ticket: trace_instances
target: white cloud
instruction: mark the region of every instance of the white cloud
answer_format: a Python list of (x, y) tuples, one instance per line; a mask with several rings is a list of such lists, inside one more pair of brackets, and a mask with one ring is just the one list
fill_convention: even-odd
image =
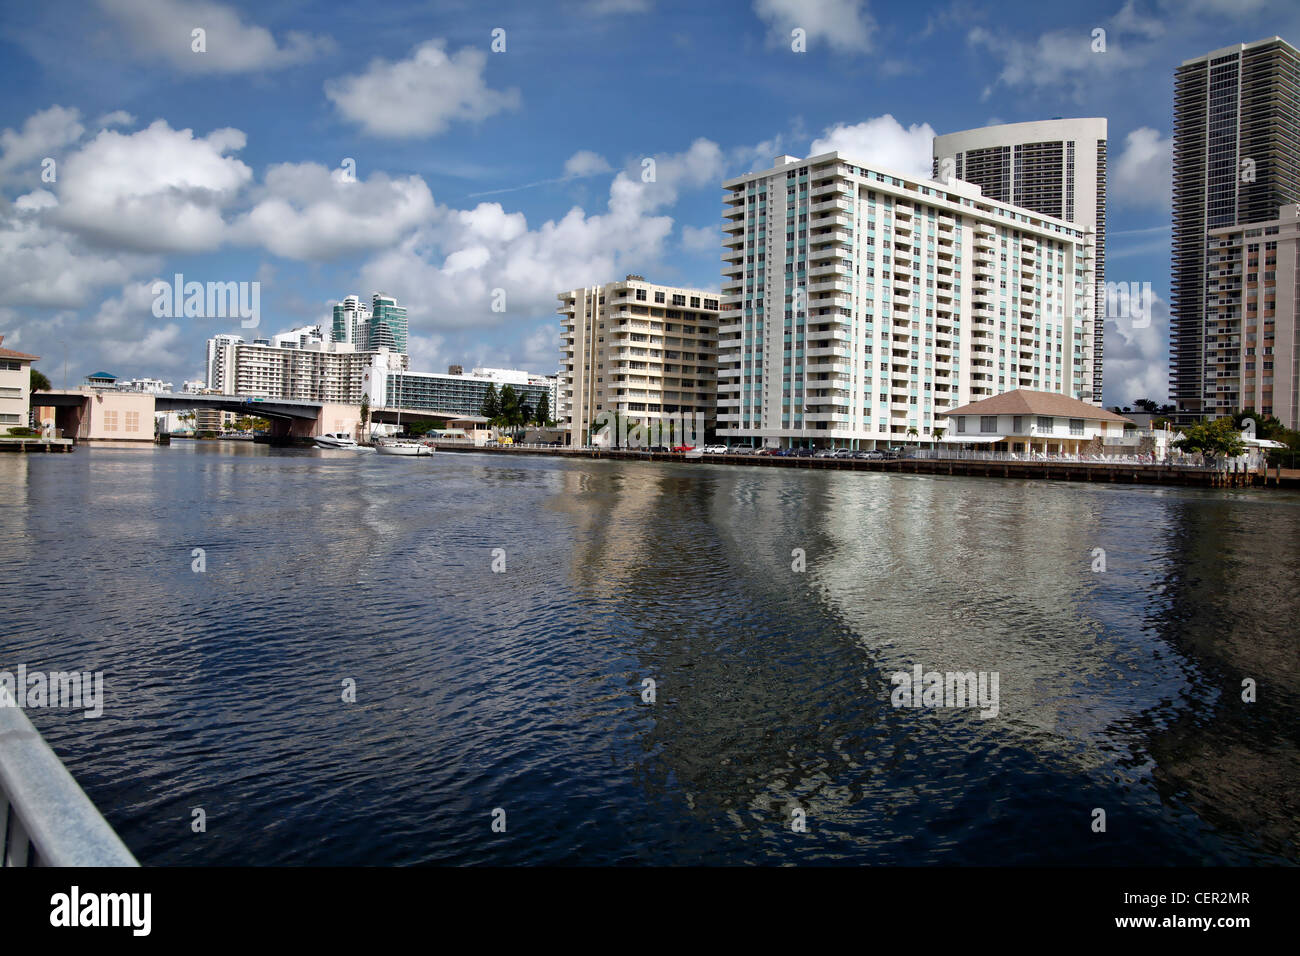
[(380, 172), (365, 180), (343, 181), (340, 170), (332, 170), (314, 163), (272, 165), (265, 175), (264, 185), (254, 191), (255, 205), (232, 226), (231, 237), (237, 241), (259, 244), (276, 255), (299, 260), (329, 260), (345, 254), (391, 246), (434, 214), (435, 204), (427, 185), (417, 175), (395, 180)]
[(154, 259), (120, 252), (102, 252), (89, 250), (73, 236), (45, 225), (40, 218), (41, 211), (50, 207), (49, 193), (38, 191), (23, 197), (8, 210), (0, 200), (0, 287), (4, 289), (7, 305), (58, 308), (77, 308), (86, 305), (95, 291), (103, 286), (122, 282), (140, 270), (157, 264)]
[(564, 167), (565, 178), (578, 178), (611, 171), (611, 167), (604, 157), (590, 150), (580, 150), (567, 160)]
[(1121, 205), (1167, 209), (1170, 205), (1171, 189), (1172, 138), (1162, 138), (1157, 130), (1147, 127), (1142, 127), (1130, 132), (1125, 138), (1124, 147), (1111, 166), (1108, 201)]
[[(1184, 9), (1163, 18), (1144, 15), (1133, 1), (1129, 0), (1115, 15), (1073, 27), (1048, 31), (1029, 39), (1016, 36), (1003, 27), (992, 29), (977, 26), (967, 34), (968, 45), (985, 50), (1000, 64), (998, 76), (982, 93), (988, 99), (996, 85), (1034, 88), (1057, 99), (1070, 98), (1080, 102), (1095, 100), (1098, 88), (1104, 84), (1115, 88), (1134, 70), (1153, 64), (1165, 64), (1176, 56), (1167, 37), (1169, 26), (1187, 20)], [(1104, 29), (1104, 49), (1095, 49), (1094, 29)]]
[(39, 181), (39, 169), (41, 160), (64, 147), (77, 141), (84, 131), (79, 110), (56, 105), (34, 114), (25, 121), (21, 130), (7, 129), (0, 131), (0, 177), (7, 177), (18, 172), (30, 172), (33, 184)]
[(65, 161), (57, 183), (59, 207), (51, 213), (53, 221), (95, 242), (142, 251), (202, 251), (216, 248), (224, 239), (225, 226), (222, 210), (253, 177), (249, 166), (226, 154), (244, 148), (245, 134), (236, 129), (220, 129), (198, 139), (190, 129), (174, 130), (160, 119), (143, 130), (127, 134), (106, 129)]
[(466, 47), (449, 56), (442, 41), (432, 40), (417, 47), (409, 59), (394, 62), (378, 58), (372, 61), (364, 73), (326, 81), (325, 92), (344, 118), (360, 125), (365, 132), (376, 136), (396, 138), (425, 137), (441, 133), (454, 121), (480, 121), (498, 112), (519, 107), (520, 96), (516, 89), (501, 91), (489, 89), (484, 76), (487, 54), (481, 49)]
[(791, 31), (796, 28), (804, 29), (810, 47), (814, 41), (824, 41), (834, 50), (841, 53), (870, 52), (876, 24), (864, 0), (754, 0), (753, 8), (756, 15), (769, 25), (769, 39), (772, 44), (789, 48), (792, 41)]
[(689, 252), (697, 254), (714, 253), (720, 257), (721, 251), (721, 234), (717, 227), (693, 227), (688, 225), (682, 227), (682, 234), (681, 243), (683, 248)]
[(102, 115), (95, 121), (95, 125), (102, 129), (117, 126), (134, 126), (136, 123), (136, 117), (132, 114), (124, 110), (117, 110)]
[(1150, 321), (1146, 328), (1134, 328), (1131, 319), (1108, 319), (1105, 324), (1104, 403), (1107, 407), (1115, 405), (1125, 406), (1140, 398), (1148, 398), (1164, 403), (1168, 392), (1168, 304), (1156, 295), (1150, 309)]
[[(194, 74), (247, 72), (277, 69), (308, 61), (335, 48), (332, 39), (294, 31), (287, 33), (281, 43), (264, 27), (244, 23), (239, 14), (227, 5), (207, 0), (99, 0), (100, 6), (120, 25), (122, 32), (139, 52), (162, 59), (181, 71)], [(205, 30), (205, 52), (195, 52), (192, 47), (192, 32), (195, 28)]]
[(52, 208), (58, 206), (58, 201), (54, 194), (44, 189), (39, 189), (18, 197), (14, 202), (14, 208), (20, 212), (38, 212), (43, 209)]
[(865, 164), (873, 164), (906, 174), (930, 178), (932, 167), (932, 144), (936, 133), (928, 123), (913, 124), (905, 129), (890, 113), (853, 125), (842, 124), (826, 129), (821, 137), (811, 144), (809, 156), (837, 150)]

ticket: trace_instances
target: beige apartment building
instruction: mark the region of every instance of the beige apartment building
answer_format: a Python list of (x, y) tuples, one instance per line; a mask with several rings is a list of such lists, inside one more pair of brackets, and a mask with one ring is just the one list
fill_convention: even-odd
[(10, 428), (26, 426), (29, 418), (30, 380), (30, 367), (40, 357), (2, 347), (4, 335), (0, 335), (0, 435), (6, 434)]
[(1300, 351), (1297, 347), (1297, 291), (1300, 281), (1300, 204), (1283, 205), (1276, 220), (1209, 229), (1206, 258), (1205, 317), (1202, 410), (1209, 417), (1224, 417), (1244, 408), (1276, 417), (1289, 429), (1300, 429)]
[(628, 275), (625, 280), (560, 293), (561, 343), (558, 419), (570, 445), (589, 444), (591, 429), (604, 411), (648, 425), (672, 417), (703, 415), (706, 428), (712, 428), (715, 416), (719, 295), (711, 291), (654, 284), (637, 275)]

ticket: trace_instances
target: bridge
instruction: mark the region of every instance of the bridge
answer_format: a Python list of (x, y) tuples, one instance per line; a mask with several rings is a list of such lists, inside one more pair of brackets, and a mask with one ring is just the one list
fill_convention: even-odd
[[(31, 403), (34, 407), (54, 409), (55, 424), (64, 436), (86, 440), (153, 441), (153, 413), (207, 409), (266, 419), (271, 425), (270, 436), (273, 441), (311, 438), (329, 432), (344, 432), (359, 437), (360, 405), (237, 395), (190, 393), (151, 393), (113, 389), (83, 388), (34, 392)], [(370, 423), (425, 422), (441, 426), (451, 422), (486, 424), (485, 417), (418, 408), (372, 408)]]

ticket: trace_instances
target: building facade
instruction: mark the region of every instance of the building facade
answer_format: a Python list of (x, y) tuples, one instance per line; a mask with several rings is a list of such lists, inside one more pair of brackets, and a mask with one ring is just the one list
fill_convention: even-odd
[(556, 419), (566, 431), (568, 444), (582, 445), (591, 442), (591, 430), (604, 412), (647, 424), (702, 415), (706, 430), (714, 424), (717, 389), (717, 344), (720, 298), (715, 292), (649, 283), (642, 276), (630, 275), (623, 280), (560, 293), (561, 354)]
[(1209, 341), (1207, 301), (1224, 290), (1217, 275), (1214, 290), (1209, 287), (1208, 258), (1217, 255), (1216, 231), (1276, 222), (1280, 208), (1300, 202), (1300, 52), (1278, 36), (1255, 42), (1236, 44), (1184, 62), (1176, 71), (1174, 100), (1171, 312), (1169, 381), (1180, 424), (1225, 411), (1221, 397), (1237, 390), (1236, 383), (1220, 379), (1223, 340)]
[(772, 169), (727, 180), (723, 217), (723, 296), (719, 330), (718, 436), (747, 444), (875, 447), (912, 436), (926, 442), (945, 424), (948, 409), (1011, 389), (1032, 388), (1090, 400), (1094, 393), (1094, 233), (1079, 226), (982, 196), (979, 187), (956, 179), (946, 184), (863, 166), (832, 151), (809, 159), (778, 156)]
[(370, 318), (370, 311), (366, 308), (357, 295), (349, 295), (341, 302), (333, 306), (331, 338), (335, 343), (355, 345), (364, 334), (364, 328)]
[(978, 128), (936, 137), (933, 144), (934, 178), (943, 181), (945, 174), (979, 185), (987, 198), (1015, 205), (1092, 230), (1095, 235), (1094, 265), (1096, 314), (1092, 338), (1093, 362), (1093, 402), (1102, 403), (1104, 334), (1107, 143), (1107, 119), (1094, 117), (1015, 123)]
[(30, 396), (31, 364), (40, 357), (2, 347), (4, 335), (0, 335), (0, 434), (5, 434), (10, 428), (28, 426), (30, 411)]
[(237, 336), (224, 335), (208, 340), (208, 388), (216, 393), (255, 397), (324, 402), (345, 405), (358, 405), (366, 389), (366, 373), (377, 363), (385, 369), (405, 369), (407, 360), (405, 355), (382, 349), (374, 351), (356, 351), (351, 345), (315, 340), (304, 344), (276, 345), (264, 339), (249, 344)]
[(377, 364), (367, 372), (366, 391), (372, 409), (398, 408), (478, 417), (490, 387), (499, 394), (508, 384), (527, 406), (535, 411), (544, 395), (550, 401), (552, 384), (548, 377), (519, 370), (476, 368), (469, 374), (418, 373), (382, 368)]
[(396, 299), (378, 292), (373, 294), (370, 318), (364, 325), (366, 332), (364, 342), (358, 344), (359, 349), (372, 352), (384, 349), (399, 353), (406, 353), (408, 336), (407, 315), (407, 308), (398, 305)]
[(1297, 293), (1300, 289), (1300, 204), (1283, 206), (1274, 220), (1209, 230), (1207, 247), (1204, 344), (1205, 366), (1201, 413), (1212, 418), (1247, 409), (1276, 417), (1289, 429), (1300, 429), (1300, 351), (1297, 347), (1298, 324)]
[(1053, 456), (1085, 454), (1091, 449), (1104, 456), (1106, 445), (1118, 443), (1137, 429), (1131, 420), (1106, 409), (1059, 394), (1023, 389), (1017, 389), (993, 397), (952, 409), (949, 416), (950, 428), (942, 440), (945, 444), (968, 446), (984, 451)]

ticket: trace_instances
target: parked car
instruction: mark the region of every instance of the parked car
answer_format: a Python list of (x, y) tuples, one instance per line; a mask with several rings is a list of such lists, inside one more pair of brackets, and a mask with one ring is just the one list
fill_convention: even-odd
[(730, 454), (743, 455), (753, 454), (755, 450), (752, 446), (744, 445), (735, 445), (729, 447), (728, 451)]
[(725, 454), (729, 452), (725, 445), (712, 444), (714, 445), (705, 445), (702, 451), (706, 454)]
[(667, 446), (658, 445), (649, 447), (648, 451), (652, 453), (667, 453), (671, 450)]
[(809, 447), (802, 447), (795, 449), (795, 457), (814, 457), (816, 453), (816, 449)]
[(853, 453), (850, 449), (844, 448), (840, 448), (835, 450), (832, 457), (839, 459), (848, 459), (853, 457)]
[(674, 446), (671, 449), (673, 453), (684, 453), (694, 450), (694, 446), (684, 445), (680, 445)]
[(835, 449), (825, 448), (827, 449), (821, 449), (816, 452), (814, 457), (821, 459), (826, 458), (831, 458), (835, 456)]
[(773, 456), (779, 455), (780, 449), (773, 446), (766, 446), (757, 450), (756, 455)]

